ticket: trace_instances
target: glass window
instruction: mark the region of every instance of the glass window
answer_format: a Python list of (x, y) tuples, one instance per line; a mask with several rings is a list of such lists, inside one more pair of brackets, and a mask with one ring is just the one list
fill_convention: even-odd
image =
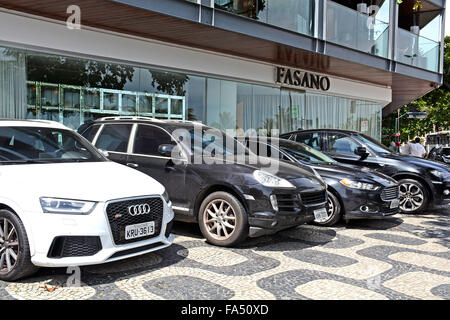
[(193, 76), (189, 76), (189, 80), (187, 84), (186, 97), (186, 114), (187, 120), (194, 121), (205, 121), (206, 104), (206, 78), (202, 77)]
[(140, 95), (139, 98), (139, 113), (141, 114), (145, 114), (152, 113), (153, 111), (153, 103), (152, 105), (153, 98), (152, 96), (144, 95)]
[(96, 150), (90, 144), (79, 138), (73, 131), (49, 128), (28, 127), (0, 127), (0, 163), (5, 164), (11, 163), (15, 164), (19, 163), (66, 162), (103, 161), (104, 160)]
[(119, 99), (118, 94), (114, 93), (106, 92), (104, 94), (104, 101), (103, 99), (104, 105), (104, 109), (107, 110), (118, 110), (119, 106)]
[(158, 149), (161, 144), (175, 144), (169, 135), (161, 129), (157, 127), (146, 125), (139, 125), (136, 133), (133, 153), (138, 154), (157, 156), (161, 156)]
[(352, 154), (354, 154), (355, 150), (359, 147), (361, 146), (361, 145), (348, 136), (344, 134), (338, 133), (329, 133), (328, 135), (328, 139), (329, 151), (333, 153)]
[(311, 147), (301, 143), (295, 143), (291, 141), (280, 141), (280, 146), (281, 150), (282, 150), (298, 160), (304, 163), (308, 164), (335, 163), (336, 161), (322, 153)]
[(100, 127), (100, 125), (91, 125), (85, 130), (83, 130), (82, 125), (79, 129), (79, 131), (83, 137), (87, 139), (88, 141), (92, 142)]
[(132, 125), (130, 124), (119, 124), (115, 125), (105, 125), (96, 143), (96, 147), (107, 151), (120, 152), (126, 152), (127, 148)]
[(157, 97), (156, 99), (155, 108), (155, 112), (158, 114), (168, 114), (168, 99), (166, 98)]
[(391, 150), (382, 144), (375, 140), (367, 136), (361, 135), (354, 135), (355, 138), (361, 141), (367, 145), (374, 151), (377, 153), (391, 153)]
[(124, 94), (122, 96), (122, 111), (125, 112), (136, 113), (136, 95)]
[(322, 138), (320, 134), (318, 133), (297, 133), (296, 140), (297, 142), (305, 144), (317, 150), (322, 150), (323, 146)]

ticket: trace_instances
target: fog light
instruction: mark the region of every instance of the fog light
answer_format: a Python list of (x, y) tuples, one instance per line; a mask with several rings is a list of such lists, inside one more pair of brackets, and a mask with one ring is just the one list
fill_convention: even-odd
[(271, 227), (275, 227), (278, 223), (279, 222), (275, 221), (271, 224)]
[(361, 206), (360, 209), (362, 212), (367, 212), (365, 213), (369, 212), (369, 207), (367, 206)]
[(446, 189), (447, 190), (443, 190), (445, 191), (443, 192), (445, 196), (448, 196), (450, 194), (450, 190)]
[(274, 210), (276, 211), (280, 210), (279, 209), (276, 196), (275, 195), (271, 195), (270, 197), (270, 201)]

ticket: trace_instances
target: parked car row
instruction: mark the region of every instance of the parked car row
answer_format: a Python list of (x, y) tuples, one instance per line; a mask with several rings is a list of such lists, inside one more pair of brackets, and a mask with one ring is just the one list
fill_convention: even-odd
[[(115, 117), (96, 120), (79, 127), (79, 134), (56, 122), (35, 120), (25, 121), (0, 120), (0, 255), (0, 280), (12, 281), (32, 274), (39, 267), (57, 267), (89, 265), (124, 259), (170, 246), (174, 238), (171, 231), (174, 220), (198, 223), (202, 233), (209, 243), (220, 246), (235, 246), (247, 238), (270, 234), (306, 223), (330, 226), (342, 219), (381, 218), (395, 214), (401, 209), (409, 213), (423, 210), (430, 202), (441, 203), (449, 200), (449, 167), (427, 160), (406, 159), (401, 166), (399, 156), (389, 153), (368, 137), (355, 133), (338, 131), (296, 132), (283, 136), (290, 139), (231, 137), (222, 132), (202, 124), (137, 117)], [(226, 161), (216, 161), (219, 153)], [(350, 152), (328, 152), (345, 150)]]
[(341, 163), (354, 165), (371, 169), (384, 174), (396, 180), (399, 184), (400, 196), (400, 208), (403, 213), (418, 213), (433, 205), (446, 204), (450, 202), (450, 167), (446, 164), (416, 157), (401, 155), (392, 151), (377, 141), (361, 133), (343, 130), (323, 129), (316, 130), (301, 130), (280, 135), (280, 137), (303, 143), (322, 152)]

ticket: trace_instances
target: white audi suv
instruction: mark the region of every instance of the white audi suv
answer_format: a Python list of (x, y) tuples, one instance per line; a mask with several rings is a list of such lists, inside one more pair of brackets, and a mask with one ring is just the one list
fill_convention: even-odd
[(24, 121), (0, 120), (0, 280), (13, 281), (34, 273), (38, 267), (61, 267), (97, 264), (126, 258), (154, 251), (171, 245), (173, 238), (171, 231), (173, 215), (171, 204), (163, 186), (151, 177), (131, 168), (109, 161), (85, 139), (72, 130), (56, 122), (32, 120)]

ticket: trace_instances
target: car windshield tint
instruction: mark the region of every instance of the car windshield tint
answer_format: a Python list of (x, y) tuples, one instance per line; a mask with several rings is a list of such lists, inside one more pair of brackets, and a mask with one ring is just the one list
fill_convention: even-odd
[(442, 150), (442, 154), (446, 156), (450, 156), (450, 148), (445, 148)]
[(302, 143), (295, 143), (280, 141), (280, 149), (286, 152), (298, 160), (308, 164), (318, 164), (331, 163), (335, 163), (336, 161), (324, 154), (311, 147), (306, 145)]
[(75, 133), (69, 130), (49, 128), (31, 127), (0, 127), (0, 164), (42, 163), (79, 162), (106, 161), (91, 145), (81, 138)]
[(353, 136), (355, 137), (355, 138), (361, 141), (371, 148), (374, 152), (379, 153), (392, 153), (392, 151), (388, 148), (383, 145), (379, 142), (370, 137), (366, 136), (362, 134), (357, 134)]

